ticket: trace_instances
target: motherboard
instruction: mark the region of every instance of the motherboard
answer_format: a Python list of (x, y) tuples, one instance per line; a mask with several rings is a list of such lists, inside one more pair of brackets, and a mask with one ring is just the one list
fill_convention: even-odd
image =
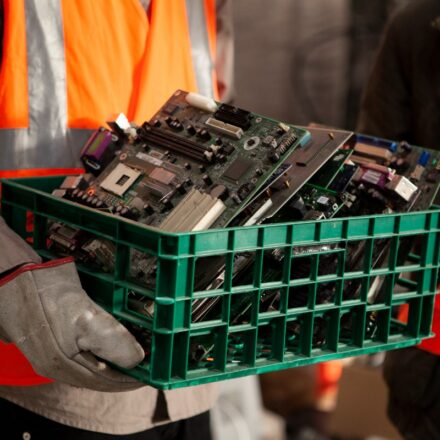
[(307, 130), (271, 120), (241, 109), (224, 104), (219, 104), (202, 96), (178, 90), (151, 120), (138, 127), (132, 127), (122, 116), (111, 124), (115, 131), (102, 128), (95, 133), (83, 149), (82, 158), (85, 166), (95, 177), (76, 188), (69, 191), (63, 196), (80, 203), (172, 232), (199, 230), (226, 226), (262, 188), (294, 150), (306, 144), (310, 137)]
[[(203, 96), (178, 90), (150, 120), (140, 125), (132, 124), (122, 115), (95, 132), (82, 149), (81, 158), (87, 171), (84, 175), (67, 177), (54, 195), (88, 207), (170, 232), (183, 232), (231, 226), (246, 226), (265, 223), (318, 220), (342, 217), (422, 210), (439, 203), (440, 171), (440, 152), (345, 131), (319, 127), (299, 127), (267, 118), (231, 105), (218, 103)], [(114, 272), (116, 250), (114, 243), (67, 225), (54, 222), (48, 228), (49, 249), (56, 255), (73, 255), (78, 262), (105, 272)], [(320, 260), (320, 274), (333, 273), (338, 262), (337, 255), (342, 248), (347, 249), (346, 270), (360, 270), (366, 243), (338, 243), (316, 249), (312, 246), (294, 248), (291, 273), (295, 279), (308, 278), (314, 253), (326, 251)], [(196, 262), (194, 291), (220, 289), (224, 280), (225, 262), (219, 257), (209, 257)], [(133, 282), (154, 292), (156, 272), (155, 258), (134, 250), (130, 256), (130, 273)], [(192, 323), (219, 318), (222, 307), (220, 297), (193, 300)], [(233, 278), (239, 284), (252, 284), (254, 254), (244, 252), (235, 256)], [(265, 252), (263, 282), (280, 279), (285, 255), (281, 248)], [(237, 295), (231, 306), (230, 325), (249, 323), (252, 295)], [(154, 301), (132, 291), (126, 306), (150, 320), (154, 315)], [(212, 343), (208, 340), (192, 346), (190, 362), (197, 366), (209, 362)], [(316, 293), (316, 305), (334, 302), (336, 286), (331, 283), (320, 283)], [(267, 290), (261, 297), (260, 311), (277, 310), (280, 306), (280, 291)], [(373, 267), (379, 267), (388, 256), (390, 242), (378, 240), (373, 251)], [(288, 307), (307, 307), (308, 290), (297, 288)], [(360, 294), (360, 282), (354, 281), (344, 287), (344, 299), (357, 299)], [(381, 297), (381, 284), (379, 280), (373, 283), (367, 298), (372, 304)], [(318, 319), (314, 343), (316, 347), (325, 343)], [(293, 323), (288, 330), (292, 344), (297, 343), (299, 331)], [(149, 338), (141, 328), (134, 331), (147, 350)], [(231, 347), (231, 360), (240, 355), (238, 339)], [(397, 257), (404, 261), (413, 244), (409, 242)], [(370, 315), (370, 330), (374, 332), (374, 315)], [(263, 357), (265, 344), (262, 334), (261, 351)], [(342, 330), (350, 328), (348, 321)]]

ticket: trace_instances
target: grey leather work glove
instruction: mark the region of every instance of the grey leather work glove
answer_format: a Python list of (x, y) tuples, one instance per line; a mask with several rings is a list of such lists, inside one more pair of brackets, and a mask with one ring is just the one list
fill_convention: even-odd
[[(143, 386), (141, 383), (113, 369), (97, 358), (105, 360), (124, 368), (132, 368), (142, 361), (145, 353), (133, 336), (113, 317), (93, 302), (82, 288), (73, 260), (68, 258), (44, 263), (32, 262), (10, 272), (0, 279), (0, 338), (17, 346), (28, 359), (38, 374), (72, 385), (102, 391), (125, 391)], [(22, 240), (16, 243), (28, 252), (27, 261), (38, 260), (32, 256), (33, 250)], [(0, 240), (5, 229), (3, 223), (0, 228)], [(19, 238), (9, 229), (7, 236), (14, 235), (14, 239)], [(0, 253), (7, 251), (0, 243)]]

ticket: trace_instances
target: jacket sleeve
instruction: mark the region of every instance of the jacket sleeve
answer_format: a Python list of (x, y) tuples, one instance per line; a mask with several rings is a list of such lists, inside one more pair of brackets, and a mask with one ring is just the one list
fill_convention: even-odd
[(356, 130), (370, 135), (386, 137), (391, 139), (411, 141), (411, 107), (410, 102), (411, 98), (410, 83), (406, 75), (408, 61), (405, 55), (406, 50), (402, 44), (405, 32), (404, 23), (405, 18), (402, 14), (398, 14), (391, 19), (382, 38), (362, 100), (360, 113)]
[(3, 38), (4, 36), (4, 13), (3, 0), (0, 0), (0, 67), (2, 63)]
[(0, 216), (0, 277), (6, 272), (8, 272), (24, 264), (33, 263), (40, 263), (41, 259), (38, 255), (29, 245), (7, 226), (4, 220)]

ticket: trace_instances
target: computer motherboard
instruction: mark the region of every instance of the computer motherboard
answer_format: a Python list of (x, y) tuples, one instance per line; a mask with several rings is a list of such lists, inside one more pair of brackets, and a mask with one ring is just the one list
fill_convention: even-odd
[[(429, 208), (437, 198), (440, 185), (440, 153), (413, 146), (405, 142), (394, 142), (345, 131), (314, 127), (298, 127), (272, 120), (227, 104), (221, 104), (199, 95), (178, 90), (151, 119), (140, 126), (131, 123), (122, 115), (95, 132), (83, 148), (81, 157), (87, 173), (80, 176), (69, 176), (53, 194), (79, 204), (167, 231), (178, 232), (269, 223), (327, 219), (337, 217), (412, 211)], [(78, 262), (105, 272), (114, 271), (116, 250), (113, 243), (67, 225), (53, 222), (48, 229), (49, 249), (57, 255), (73, 255)], [(195, 291), (218, 289), (224, 281), (224, 260), (213, 256), (196, 264)], [(321, 275), (336, 270), (338, 248), (348, 247), (346, 266), (350, 271), (360, 268), (366, 243), (351, 244), (327, 244), (326, 254), (320, 261)], [(130, 259), (132, 281), (154, 292), (156, 264), (153, 257), (134, 250)], [(221, 301), (217, 298), (194, 299), (192, 310), (192, 322), (215, 319), (221, 315)], [(265, 252), (263, 277), (265, 282), (280, 279), (284, 260), (283, 249)], [(291, 269), (292, 277), (301, 278), (309, 273), (315, 248), (309, 246), (296, 249)], [(236, 256), (233, 277), (241, 284), (252, 283), (254, 255), (245, 252)], [(231, 306), (230, 324), (248, 323), (252, 297), (243, 293)], [(154, 317), (154, 301), (132, 291), (127, 306), (146, 318)], [(208, 338), (191, 347), (190, 362), (196, 366), (209, 362), (212, 341)], [(336, 286), (330, 283), (320, 283), (316, 293), (316, 305), (334, 301)], [(279, 308), (280, 291), (268, 290), (261, 297), (260, 312)], [(389, 252), (389, 242), (377, 240), (373, 253), (374, 266), (379, 268)], [(288, 307), (308, 306), (308, 289), (297, 288)], [(360, 296), (360, 282), (355, 280), (344, 287), (344, 299), (354, 299)], [(372, 304), (380, 298), (381, 284), (379, 280), (373, 283), (367, 297)], [(132, 328), (148, 354), (149, 336), (146, 330)], [(313, 343), (318, 347), (324, 343), (324, 333), (318, 321)], [(230, 346), (231, 361), (240, 356), (240, 340)], [(298, 330), (293, 323), (288, 330), (291, 344), (297, 343)], [(404, 261), (413, 244), (408, 242), (397, 258)], [(372, 313), (368, 329), (375, 331), (374, 318)], [(264, 353), (265, 336), (261, 335), (261, 352)], [(348, 330), (351, 324), (347, 321), (341, 331)]]

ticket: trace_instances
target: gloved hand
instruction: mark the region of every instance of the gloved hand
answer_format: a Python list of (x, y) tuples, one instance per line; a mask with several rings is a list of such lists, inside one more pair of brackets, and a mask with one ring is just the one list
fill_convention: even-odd
[(144, 351), (127, 329), (91, 300), (82, 288), (72, 259), (68, 258), (41, 264), (29, 264), (21, 267), (0, 280), (0, 338), (16, 344), (39, 374), (72, 385), (102, 391), (124, 391), (142, 386), (141, 383), (113, 369), (96, 357), (109, 361), (123, 368), (132, 368), (143, 360)]

